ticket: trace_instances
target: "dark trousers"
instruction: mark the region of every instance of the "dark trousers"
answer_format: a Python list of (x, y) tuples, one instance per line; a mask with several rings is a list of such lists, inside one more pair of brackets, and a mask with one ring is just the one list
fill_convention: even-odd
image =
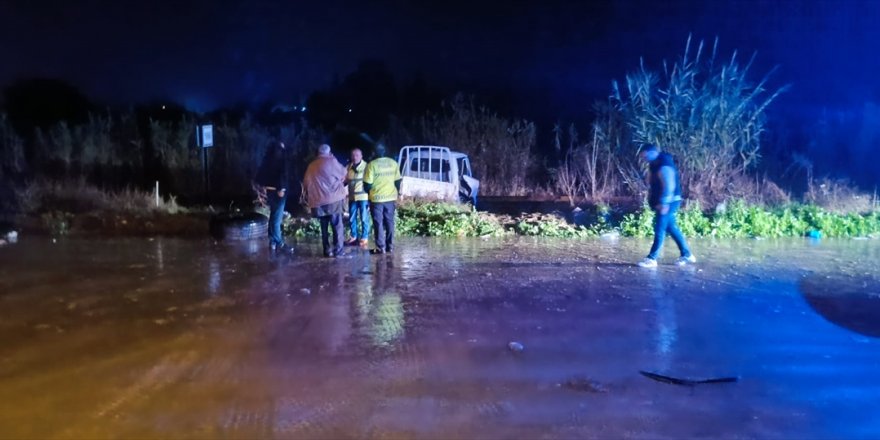
[[(331, 252), (337, 255), (343, 253), (344, 247), (344, 239), (343, 214), (333, 214), (319, 217), (321, 227), (321, 231), (323, 250), (325, 255), (329, 255)], [(332, 227), (333, 240), (331, 245), (329, 227)]]
[(375, 234), (376, 247), (382, 250), (389, 251), (393, 250), (393, 245), (395, 225), (395, 220), (396, 202), (375, 203), (370, 204), (371, 209)]
[(654, 228), (654, 241), (648, 257), (656, 260), (664, 243), (667, 232), (676, 243), (683, 257), (687, 257), (691, 255), (684, 238), (681, 232), (677, 226), (675, 215), (680, 206), (681, 202), (674, 202), (669, 205), (669, 210), (666, 214), (662, 214), (658, 211), (655, 211)]
[(268, 234), (271, 245), (280, 246), (284, 244), (281, 228), (286, 200), (286, 197), (279, 197), (277, 191), (271, 190), (267, 192), (267, 200), (270, 211)]

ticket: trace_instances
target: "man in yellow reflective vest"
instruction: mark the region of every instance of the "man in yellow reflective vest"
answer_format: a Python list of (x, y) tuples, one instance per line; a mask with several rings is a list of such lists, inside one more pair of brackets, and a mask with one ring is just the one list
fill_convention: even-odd
[(393, 251), (393, 243), (394, 235), (396, 202), (398, 198), (401, 179), (402, 179), (397, 161), (386, 156), (387, 151), (384, 145), (380, 143), (376, 147), (376, 154), (378, 158), (368, 163), (364, 176), (364, 187), (369, 194), (375, 237), (376, 248), (371, 251), (372, 254), (382, 254)]
[(364, 188), (364, 175), (368, 164), (363, 159), (363, 155), (361, 149), (354, 149), (351, 153), (351, 162), (347, 168), (347, 175), (345, 183), (348, 184), (350, 224), (350, 238), (347, 243), (351, 246), (359, 244), (362, 248), (366, 248), (370, 230), (369, 197)]

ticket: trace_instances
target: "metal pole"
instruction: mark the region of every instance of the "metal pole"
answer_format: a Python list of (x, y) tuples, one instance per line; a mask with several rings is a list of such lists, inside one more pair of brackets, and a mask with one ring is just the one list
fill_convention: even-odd
[(205, 195), (206, 201), (209, 199), (210, 185), (209, 179), (208, 164), (208, 154), (207, 152), (208, 148), (202, 147), (202, 149), (204, 180)]

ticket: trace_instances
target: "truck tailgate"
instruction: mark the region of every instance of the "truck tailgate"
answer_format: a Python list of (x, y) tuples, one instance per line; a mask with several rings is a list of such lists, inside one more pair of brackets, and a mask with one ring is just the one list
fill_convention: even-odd
[(400, 193), (403, 197), (407, 197), (434, 200), (457, 201), (458, 193), (457, 186), (451, 183), (435, 181), (408, 176), (403, 176), (401, 183)]

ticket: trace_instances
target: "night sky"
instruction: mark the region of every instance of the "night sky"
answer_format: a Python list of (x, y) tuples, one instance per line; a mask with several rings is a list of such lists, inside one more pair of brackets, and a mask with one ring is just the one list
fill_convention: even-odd
[(27, 1), (0, 1), (0, 86), (17, 78), (39, 76), (65, 79), (98, 101), (119, 105), (156, 99), (172, 99), (200, 112), (235, 103), (257, 103), (265, 101), (300, 102), (313, 91), (352, 71), (362, 58), (384, 59), (400, 84), (421, 71), (429, 82), (477, 93), (506, 93), (515, 97), (516, 111), (528, 117), (579, 117), (587, 114), (593, 100), (608, 95), (610, 81), (636, 68), (642, 55), (650, 66), (679, 55), (689, 34), (709, 40), (718, 35), (723, 54), (738, 48), (745, 57), (758, 50), (756, 75), (778, 65), (774, 85), (793, 84), (793, 88), (778, 106), (796, 111), (813, 108), (858, 106), (880, 100), (880, 1), (704, 1), (441, 1), (274, 1)]

